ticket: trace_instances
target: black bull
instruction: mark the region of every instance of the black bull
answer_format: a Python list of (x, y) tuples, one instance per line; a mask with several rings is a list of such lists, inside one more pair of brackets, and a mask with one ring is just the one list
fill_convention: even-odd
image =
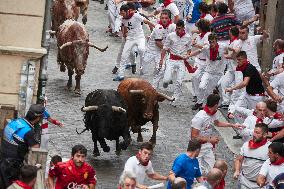
[[(97, 145), (97, 141), (99, 142), (104, 152), (109, 152), (110, 150), (109, 146), (106, 144), (105, 139), (110, 140), (116, 140), (116, 151), (118, 155), (122, 148), (122, 151), (126, 149), (130, 143), (130, 133), (129, 128), (127, 124), (127, 108), (126, 104), (122, 98), (117, 91), (113, 90), (108, 90), (98, 89), (88, 94), (85, 101), (85, 106), (80, 109), (84, 112), (86, 112), (84, 116), (85, 130), (91, 130), (92, 135), (92, 139), (94, 143), (94, 149), (93, 153), (95, 157), (100, 155)], [(119, 137), (122, 136), (124, 140), (123, 142), (119, 143)]]

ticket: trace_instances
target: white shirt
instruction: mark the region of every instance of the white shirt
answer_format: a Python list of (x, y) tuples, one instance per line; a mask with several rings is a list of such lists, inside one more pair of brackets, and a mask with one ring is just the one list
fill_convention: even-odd
[[(213, 131), (213, 129), (214, 121), (218, 119), (217, 118), (216, 114), (215, 114), (211, 116), (207, 114), (204, 110), (200, 110), (193, 118), (191, 122), (192, 122), (191, 127), (196, 129), (200, 131), (199, 135), (201, 136), (205, 136), (207, 137), (212, 135)], [(202, 144), (202, 149), (207, 148), (211, 148), (213, 147), (211, 143), (204, 143), (206, 144)]]
[(266, 181), (270, 183), (268, 184), (271, 184), (274, 178), (281, 173), (283, 173), (284, 171), (284, 163), (283, 163), (280, 165), (272, 165), (270, 161), (270, 159), (267, 159), (263, 164), (262, 166), (259, 174), (264, 176), (266, 177)]
[(246, 128), (240, 129), (240, 135), (242, 136), (242, 140), (245, 141), (247, 141), (251, 139), (253, 135), (254, 130), (256, 122), (258, 118), (256, 116), (252, 115), (247, 117), (242, 125), (246, 126), (244, 127)]
[(156, 40), (161, 40), (162, 38), (162, 43), (164, 43), (168, 34), (175, 31), (175, 24), (171, 23), (167, 28), (163, 28), (163, 26), (159, 24), (156, 25), (151, 34), (147, 44), (147, 51), (153, 53), (160, 53), (161, 51), (161, 50), (156, 44)]
[(145, 38), (143, 29), (142, 27), (143, 21), (145, 18), (138, 13), (134, 13), (134, 15), (129, 19), (122, 19), (122, 23), (124, 27), (125, 25), (127, 28), (128, 33), (127, 34), (127, 40), (132, 40), (140, 38)]
[(210, 15), (212, 14), (206, 14), (204, 18), (202, 19), (205, 19), (209, 21), (210, 23), (214, 18)]
[(240, 153), (241, 156), (244, 156), (244, 159), (242, 163), (241, 169), (241, 173), (240, 182), (245, 185), (249, 188), (258, 188), (256, 182), (249, 182), (252, 181), (256, 181), (256, 179), (257, 175), (258, 175), (263, 163), (269, 158), (268, 155), (268, 147), (271, 143), (272, 142), (268, 142), (264, 145), (258, 148), (254, 149), (250, 149), (248, 146), (248, 142), (245, 142), (241, 148)]
[[(195, 40), (197, 45), (199, 45), (203, 46), (203, 49), (207, 49), (209, 48), (209, 44), (208, 37), (211, 33), (212, 32), (208, 32), (201, 38), (200, 34), (198, 35), (197, 36)], [(202, 52), (195, 57), (201, 60), (203, 60), (202, 62), (198, 61), (198, 62), (203, 63), (205, 64), (200, 66), (205, 66), (206, 57), (206, 53), (204, 51), (200, 51)]]
[(226, 47), (226, 46), (222, 44), (218, 43), (219, 45), (219, 50), (218, 48), (219, 54), (217, 60), (214, 61), (210, 60), (210, 47), (208, 48), (202, 48), (201, 51), (203, 51), (206, 57), (206, 65), (205, 72), (213, 74), (222, 74), (224, 73), (225, 65), (226, 67), (224, 60), (224, 55), (223, 57)]
[(179, 15), (179, 11), (175, 3), (173, 2), (171, 3), (165, 7), (163, 3), (160, 5), (161, 6), (157, 8), (157, 11), (162, 11), (163, 9), (167, 9), (171, 12), (172, 16), (172, 20), (174, 16), (175, 18), (175, 16)]
[(240, 47), (242, 51), (246, 51), (247, 57), (248, 57), (248, 61), (254, 66), (256, 67), (256, 69), (260, 71), (261, 69), (258, 62), (257, 45), (257, 44), (261, 42), (261, 39), (262, 35), (256, 35), (254, 36), (248, 36), (248, 39), (244, 41), (240, 40), (240, 39), (238, 40), (239, 44)]
[(187, 51), (191, 49), (191, 36), (188, 34), (187, 33), (181, 38), (178, 36), (177, 36), (176, 32), (171, 32), (167, 37), (165, 41), (163, 49), (168, 50), (173, 54), (183, 56), (187, 54)]
[(270, 84), (273, 89), (277, 89), (278, 91), (278, 95), (283, 96), (284, 98), (284, 72), (281, 73), (275, 76), (274, 80), (270, 83)]
[[(232, 59), (227, 59), (227, 70), (230, 71), (236, 71), (237, 64), (236, 60)], [(239, 41), (237, 40), (235, 40), (231, 42), (228, 47), (233, 48), (231, 49), (235, 49), (239, 48)], [(228, 50), (228, 54), (230, 57), (233, 53), (233, 51)]]
[(129, 171), (135, 174), (136, 175), (136, 179), (137, 183), (142, 184), (144, 183), (145, 178), (147, 174), (154, 174), (154, 172), (151, 161), (150, 160), (147, 166), (145, 166), (141, 165), (139, 161), (136, 157), (137, 156), (133, 156), (129, 158), (125, 164), (124, 171)]
[(255, 11), (251, 0), (234, 0), (234, 12), (236, 16), (237, 19), (241, 21), (247, 20), (251, 18), (255, 15)]

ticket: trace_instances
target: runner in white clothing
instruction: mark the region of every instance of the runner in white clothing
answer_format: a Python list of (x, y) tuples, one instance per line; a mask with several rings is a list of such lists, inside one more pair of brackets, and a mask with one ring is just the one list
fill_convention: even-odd
[(160, 80), (162, 80), (164, 73), (164, 66), (163, 68), (159, 70), (159, 65), (161, 53), (162, 48), (163, 50), (163, 45), (165, 41), (168, 34), (175, 31), (175, 26), (176, 25), (171, 22), (171, 14), (169, 10), (165, 9), (161, 12), (159, 23), (155, 26), (148, 40), (144, 57), (141, 72), (140, 70), (140, 75), (149, 73), (150, 72), (152, 74), (154, 70), (154, 73), (153, 86), (158, 89)]
[(273, 142), (275, 143), (271, 143), (268, 147), (269, 151), (268, 153), (269, 159), (266, 160), (262, 166), (261, 169), (257, 178), (257, 182), (258, 186), (262, 187), (266, 186), (271, 185), (273, 179), (278, 175), (284, 172), (284, 147), (283, 143), (277, 142)]
[(140, 58), (140, 64), (142, 63), (145, 50), (145, 37), (142, 25), (144, 23), (148, 24), (150, 27), (154, 27), (154, 24), (153, 24), (138, 13), (136, 12), (132, 12), (132, 10), (130, 10), (128, 5), (122, 5), (120, 9), (120, 13), (123, 18), (122, 21), (122, 31), (123, 35), (126, 39), (126, 40), (121, 57), (121, 61), (120, 66), (118, 70), (118, 75), (112, 80), (116, 81), (120, 81), (124, 79), (124, 73), (126, 64), (127, 66), (127, 61), (129, 58), (133, 46), (137, 45)]
[(246, 26), (242, 26), (240, 27), (239, 36), (239, 47), (236, 51), (237, 53), (241, 51), (245, 51), (247, 55), (249, 63), (255, 66), (258, 71), (261, 71), (261, 69), (258, 61), (257, 46), (260, 42), (268, 38), (269, 37), (268, 33), (264, 30), (263, 31), (263, 35), (248, 36), (249, 32), (249, 28)]
[(205, 67), (204, 72), (200, 80), (199, 87), (199, 94), (197, 97), (197, 103), (193, 106), (192, 110), (196, 110), (201, 108), (205, 101), (207, 96), (213, 92), (219, 81), (224, 72), (225, 66), (225, 64), (223, 60), (224, 58), (223, 56), (226, 49), (226, 46), (217, 42), (217, 37), (216, 35), (211, 33), (208, 37), (209, 44), (210, 44), (208, 49), (207, 44), (205, 47), (191, 53), (190, 56), (195, 56), (202, 52), (204, 53), (206, 59), (206, 63)]
[(170, 56), (166, 63), (166, 68), (163, 81), (163, 88), (167, 88), (169, 83), (172, 79), (172, 74), (173, 70), (177, 70), (177, 78), (173, 96), (174, 96), (175, 100), (173, 104), (175, 104), (176, 101), (180, 96), (182, 92), (181, 87), (182, 89), (182, 82), (184, 77), (185, 71), (185, 65), (184, 61), (187, 59), (191, 51), (191, 36), (185, 32), (184, 24), (184, 20), (179, 20), (176, 25), (176, 30), (168, 35), (164, 44), (163, 49), (161, 53), (161, 58), (159, 66), (159, 69), (163, 69), (162, 68), (166, 54), (166, 52), (170, 52)]
[(219, 137), (214, 135), (213, 134), (213, 129), (214, 125), (218, 127), (224, 127), (243, 128), (243, 126), (239, 124), (234, 124), (226, 122), (219, 121), (217, 118), (216, 114), (220, 97), (219, 95), (215, 94), (210, 94), (207, 98), (207, 102), (203, 110), (201, 110), (196, 114), (192, 120), (191, 127), (191, 139), (195, 139), (199, 140), (202, 144), (201, 150), (199, 156), (198, 155), (199, 164), (203, 173), (207, 174), (209, 170), (213, 168), (215, 161), (215, 156), (213, 152), (213, 148), (215, 148), (215, 146), (219, 141)]
[(253, 138), (249, 141), (245, 142), (241, 148), (240, 153), (240, 155), (235, 158), (234, 167), (235, 167), (234, 178), (234, 179), (238, 179), (239, 185), (238, 189), (258, 189), (259, 187), (256, 182), (256, 179), (258, 175), (262, 165), (268, 158), (268, 146), (272, 143), (268, 141), (267, 141), (266, 137), (268, 133), (268, 129), (267, 125), (261, 124), (257, 124), (254, 129)]
[(109, 0), (108, 3), (108, 11), (109, 29), (110, 34), (111, 32), (111, 36), (119, 37), (118, 36), (118, 34), (120, 30), (121, 23), (121, 19), (122, 19), (119, 13), (120, 8), (123, 3), (121, 0)]
[(170, 11), (172, 15), (173, 22), (176, 24), (180, 18), (179, 14), (180, 14), (179, 10), (176, 4), (171, 0), (164, 0), (162, 4), (153, 12), (153, 14), (148, 15), (150, 16), (154, 16), (160, 13), (163, 9), (167, 9), (170, 10)]
[(144, 181), (146, 177), (146, 176), (152, 179), (156, 180), (160, 180), (164, 181), (168, 179), (166, 176), (163, 176), (155, 172), (152, 166), (152, 162), (150, 161), (153, 151), (153, 146), (149, 143), (143, 143), (141, 146), (139, 151), (136, 156), (133, 156), (129, 158), (125, 164), (124, 171), (125, 172), (129, 171), (135, 174), (137, 178), (136, 181), (137, 181), (136, 185), (138, 189), (144, 189), (148, 188), (144, 185)]

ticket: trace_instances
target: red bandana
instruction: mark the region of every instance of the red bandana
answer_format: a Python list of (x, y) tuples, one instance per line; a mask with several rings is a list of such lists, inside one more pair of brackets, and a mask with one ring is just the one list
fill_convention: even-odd
[(278, 50), (280, 49), (276, 50), (275, 53), (277, 56), (283, 53), (284, 53), (284, 50), (280, 50), (282, 49)]
[(250, 62), (246, 60), (243, 64), (244, 65), (239, 66), (239, 64), (236, 68), (236, 71), (242, 71), (243, 72), (247, 67), (249, 63)]
[(201, 19), (205, 18), (206, 14), (207, 13), (201, 13), (200, 18)]
[(223, 178), (218, 185), (213, 188), (215, 189), (225, 189), (225, 182), (224, 178)]
[(180, 32), (180, 34), (175, 33), (181, 38), (186, 34), (186, 33), (184, 29)]
[(218, 52), (219, 48), (219, 46), (217, 43), (216, 45), (213, 49), (213, 47), (210, 47), (210, 60), (215, 61), (216, 61), (219, 54), (219, 50)]
[(201, 32), (200, 35), (201, 40), (205, 35), (207, 32)]
[(281, 119), (282, 118), (282, 114), (278, 112), (276, 112), (273, 116), (274, 119)]
[(13, 183), (17, 183), (16, 184), (24, 189), (32, 189), (32, 187), (23, 182), (19, 180), (17, 180)]
[(166, 7), (171, 3), (174, 1), (170, 0), (164, 0), (163, 5), (164, 3), (164, 7)]
[(128, 16), (127, 19), (130, 19), (134, 14), (134, 12), (128, 12)]
[(233, 41), (238, 40), (238, 37), (233, 36), (230, 40), (230, 45)]
[(138, 153), (137, 152), (136, 157), (141, 165), (143, 166), (147, 166), (149, 162), (150, 161), (148, 161), (144, 163), (143, 164), (140, 160), (140, 154)]
[(216, 110), (212, 112), (206, 104), (203, 109), (208, 115), (212, 116), (218, 111)]
[(251, 150), (252, 149), (256, 149), (266, 144), (267, 143), (267, 139), (266, 138), (264, 139), (260, 142), (255, 142), (251, 139), (250, 141), (249, 139), (248, 146)]
[(280, 164), (284, 163), (284, 157), (282, 157), (282, 158), (270, 164), (275, 165), (282, 165)]
[(256, 118), (257, 117), (256, 123), (263, 123), (263, 119), (262, 118), (258, 118), (255, 111), (254, 110), (253, 114)]
[(164, 24), (161, 22), (161, 19), (158, 23), (163, 26), (164, 29), (168, 28), (169, 25), (173, 23), (172, 22), (170, 19), (167, 24), (166, 22), (166, 25), (162, 25)]

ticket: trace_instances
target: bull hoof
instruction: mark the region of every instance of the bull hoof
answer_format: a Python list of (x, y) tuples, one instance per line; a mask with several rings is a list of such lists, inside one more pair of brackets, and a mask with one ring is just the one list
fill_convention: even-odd
[(79, 89), (75, 89), (74, 92), (76, 96), (81, 96), (81, 91)]
[(61, 72), (65, 72), (66, 70), (66, 69), (65, 65), (60, 65), (60, 70)]
[(154, 147), (156, 143), (156, 139), (152, 139), (152, 137), (149, 141)]
[(103, 148), (104, 153), (105, 152), (109, 152), (110, 151), (110, 147), (108, 146), (107, 146)]
[(98, 151), (93, 151), (93, 156), (95, 157), (100, 156), (100, 152)]
[(121, 142), (123, 143), (120, 143), (120, 147), (122, 150), (126, 150), (128, 146), (125, 142)]
[(87, 17), (86, 16), (82, 18), (82, 21), (84, 25), (85, 25), (87, 21)]

